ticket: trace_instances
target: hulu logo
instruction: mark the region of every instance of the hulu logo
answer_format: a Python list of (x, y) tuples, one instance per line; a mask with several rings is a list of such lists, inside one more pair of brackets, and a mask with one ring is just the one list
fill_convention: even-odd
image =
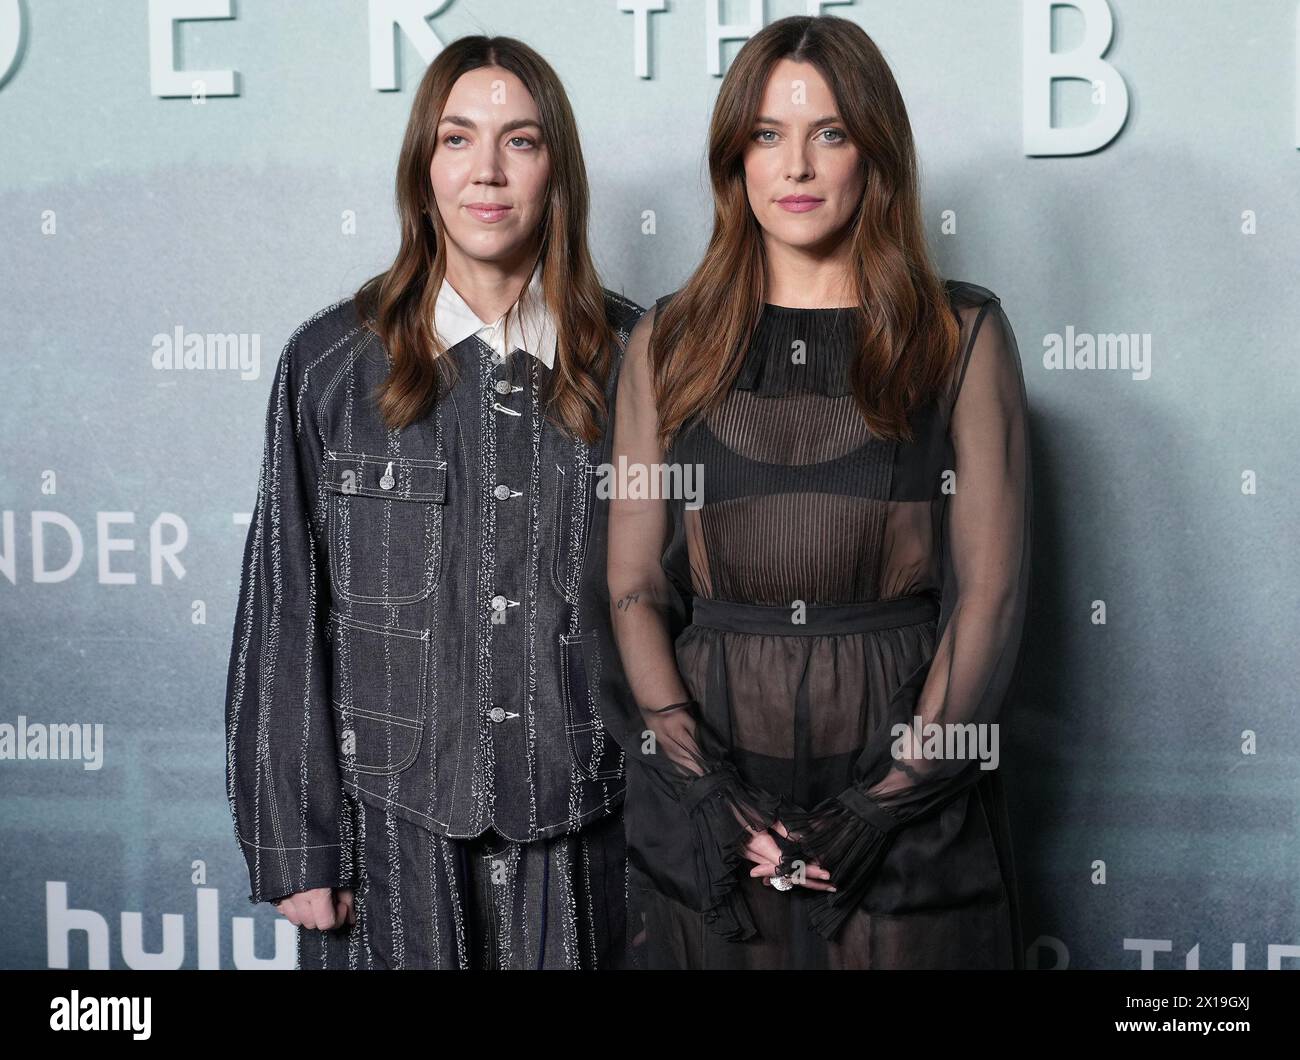
[[(223, 940), (222, 921), (219, 910), (219, 890), (208, 887), (197, 887), (195, 920), (196, 960), (187, 961), (186, 915), (173, 913), (162, 913), (162, 949), (152, 953), (144, 949), (143, 913), (122, 911), (117, 942), (122, 961), (128, 968), (173, 970), (188, 966), (203, 969), (220, 969)], [(47, 948), (48, 968), (69, 968), (70, 944), (75, 932), (85, 932), (88, 969), (109, 969), (112, 937), (107, 917), (93, 910), (68, 908), (68, 883), (61, 881), (46, 881)], [(256, 923), (252, 916), (230, 916), (229, 940), (236, 969), (296, 968), (297, 928), (281, 916), (274, 923), (274, 955), (267, 958), (256, 958), (254, 942)]]

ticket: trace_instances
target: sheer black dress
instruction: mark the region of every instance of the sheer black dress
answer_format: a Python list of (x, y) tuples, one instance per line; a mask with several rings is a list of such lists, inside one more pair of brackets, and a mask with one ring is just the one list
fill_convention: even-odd
[[(657, 418), (647, 353), (655, 312), (641, 318), (623, 358), (607, 451), (614, 468), (696, 467), (703, 481), (694, 499), (685, 478), (664, 498), (669, 479), (630, 475), (597, 493), (585, 585), (592, 608), (608, 608), (610, 625), (596, 622), (603, 726), (627, 753), (626, 820), (634, 962), (646, 968), (1007, 968), (1023, 966), (1017, 894), (999, 762), (1000, 714), (1016, 669), (1029, 587), (1031, 483), (1026, 395), (1015, 338), (997, 295), (976, 285), (949, 280), (945, 290), (963, 332), (960, 359), (947, 390), (913, 415), (914, 442), (888, 442), (869, 432), (850, 391), (851, 315), (841, 310), (765, 306), (740, 374), (722, 405), (680, 430), (665, 454), (656, 442)], [(766, 887), (741, 853), (750, 833), (778, 821), (788, 829), (783, 870), (814, 860), (830, 871), (835, 893)]]

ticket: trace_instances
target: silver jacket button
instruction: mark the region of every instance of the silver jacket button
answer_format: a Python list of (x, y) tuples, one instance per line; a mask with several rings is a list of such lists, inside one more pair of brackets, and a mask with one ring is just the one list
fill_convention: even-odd
[(388, 462), (385, 471), (379, 482), (380, 488), (384, 490), (391, 490), (395, 484), (395, 480), (392, 474), (393, 462)]
[(501, 595), (497, 595), (492, 598), (491, 603), (492, 609), (496, 611), (504, 611), (507, 606), (507, 601), (505, 597)]
[(499, 500), (504, 500), (509, 498), (511, 492), (509, 487), (504, 484), (498, 484), (494, 490), (494, 496)]
[(507, 380), (497, 380), (494, 386), (497, 393), (504, 394), (509, 393), (511, 389), (511, 383)]
[(492, 722), (496, 723), (500, 723), (506, 719), (506, 712), (501, 706), (494, 706), (489, 712), (489, 717)]

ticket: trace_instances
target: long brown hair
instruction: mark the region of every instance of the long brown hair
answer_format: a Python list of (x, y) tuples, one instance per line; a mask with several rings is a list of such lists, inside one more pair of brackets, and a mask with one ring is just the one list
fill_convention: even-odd
[(576, 437), (592, 442), (599, 436), (605, 415), (604, 385), (612, 364), (610, 346), (617, 338), (606, 317), (603, 289), (590, 255), (587, 239), (589, 195), (585, 166), (572, 109), (557, 74), (536, 51), (514, 38), (474, 35), (451, 42), (428, 67), (416, 92), (398, 162), (395, 192), (402, 240), (393, 265), (361, 286), (355, 297), (361, 317), (383, 342), (392, 360), (388, 377), (375, 391), (376, 402), (388, 427), (401, 428), (420, 418), (456, 382), (456, 365), (435, 333), (434, 308), (446, 272), (439, 218), (429, 175), (439, 122), (452, 88), (461, 75), (482, 67), (501, 67), (517, 76), (537, 104), (550, 167), (546, 206), (541, 222), (540, 257), (545, 301), (555, 320), (558, 341), (553, 368), (543, 397), (549, 418)]
[(862, 350), (849, 375), (854, 396), (871, 432), (881, 437), (912, 440), (909, 412), (941, 389), (956, 363), (961, 329), (927, 253), (921, 215), (914, 142), (905, 106), (887, 62), (867, 33), (853, 22), (830, 16), (793, 16), (773, 22), (744, 44), (722, 82), (711, 120), (708, 156), (714, 196), (714, 230), (701, 263), (656, 319), (650, 355), (659, 412), (660, 441), (664, 446), (687, 420), (721, 402), (738, 373), (764, 303), (765, 259), (762, 231), (747, 202), (743, 158), (772, 68), (782, 57), (811, 63), (819, 69), (833, 92), (848, 135), (862, 153), (867, 169), (865, 191), (851, 228), (852, 268), (857, 307), (854, 315)]

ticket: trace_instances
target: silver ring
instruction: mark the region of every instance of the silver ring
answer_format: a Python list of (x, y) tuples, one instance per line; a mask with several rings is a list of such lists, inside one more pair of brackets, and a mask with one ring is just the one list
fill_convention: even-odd
[(792, 881), (787, 876), (779, 875), (775, 875), (770, 878), (772, 886), (779, 891), (788, 891), (792, 889), (794, 885)]

